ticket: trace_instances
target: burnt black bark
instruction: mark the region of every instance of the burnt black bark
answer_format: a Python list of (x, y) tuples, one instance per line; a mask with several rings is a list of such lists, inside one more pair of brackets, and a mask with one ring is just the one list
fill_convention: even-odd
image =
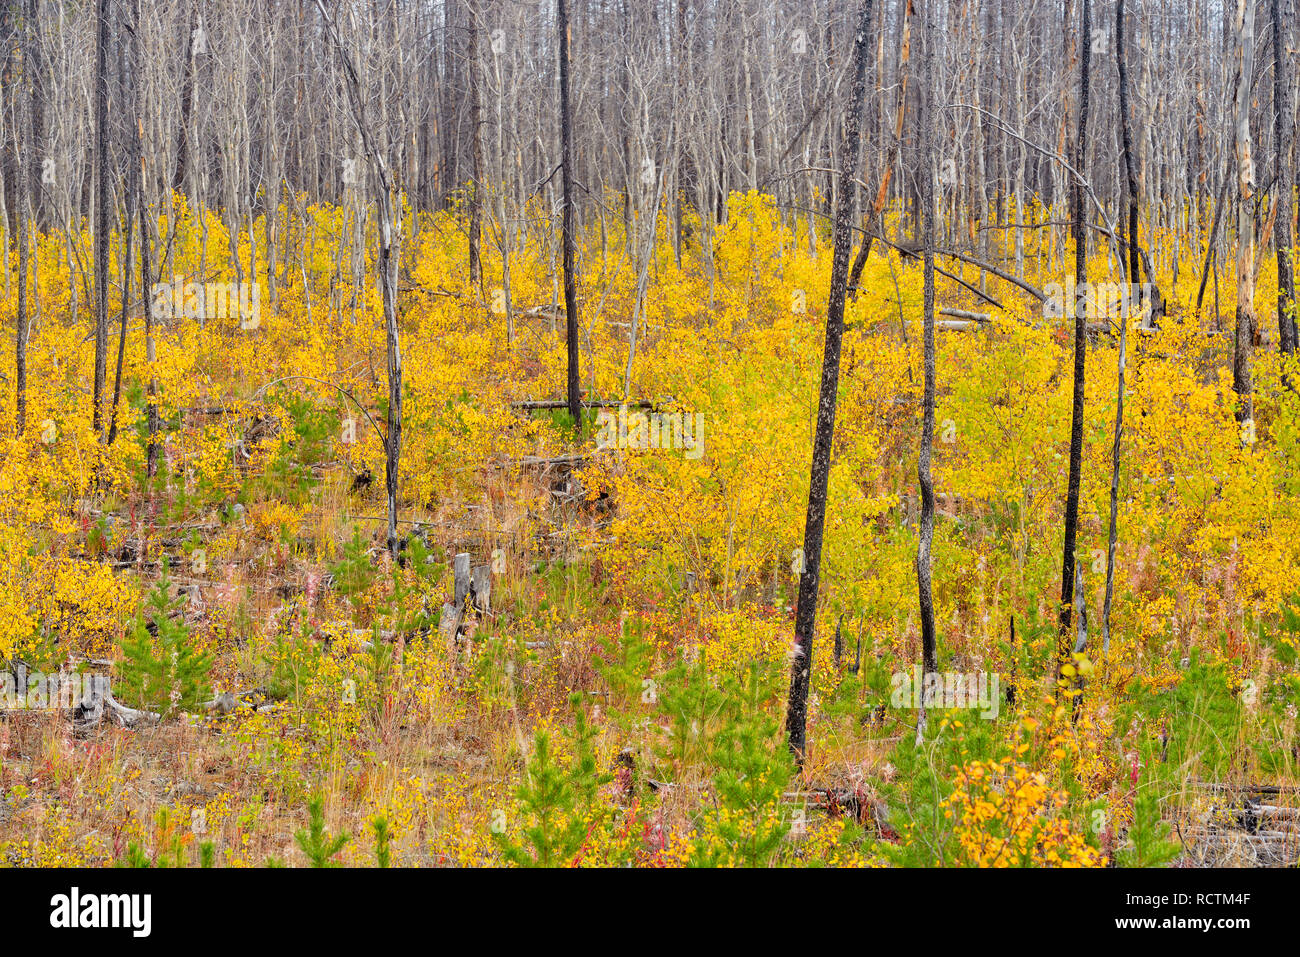
[(1295, 298), (1294, 276), (1291, 262), (1293, 171), (1291, 160), (1292, 141), (1291, 80), (1285, 65), (1289, 54), (1290, 24), (1294, 22), (1293, 0), (1271, 0), (1272, 14), (1274, 141), (1274, 187), (1281, 206), (1276, 218), (1275, 243), (1278, 274), (1277, 318), (1279, 327), (1279, 348), (1282, 353), (1293, 353), (1297, 346), (1297, 326), (1294, 316), (1289, 315), (1289, 305)]
[(924, 675), (937, 672), (937, 647), (932, 594), (931, 555), (934, 527), (934, 491), (931, 470), (936, 394), (935, 315), (935, 177), (932, 138), (934, 115), (933, 47), (936, 41), (933, 13), (934, 0), (926, 0), (923, 54), (924, 89), (919, 141), (922, 165), (920, 224), (922, 232), (924, 300), (923, 331), (924, 381), (922, 430), (918, 463), (918, 481), (921, 508), (916, 564)]
[(806, 707), (812, 664), (812, 651), (829, 472), (836, 411), (839, 370), (852, 233), (855, 181), (858, 165), (862, 107), (865, 99), (865, 78), (872, 0), (864, 0), (853, 49), (853, 78), (845, 134), (840, 146), (840, 178), (834, 229), (833, 254), (822, 376), (810, 474), (810, 485), (796, 617), (792, 672), (787, 706), (786, 727), (789, 746), (800, 766), (806, 754)]
[(109, 42), (109, 0), (99, 0), (97, 14), (95, 118), (96, 129), (95, 140), (96, 167), (95, 172), (95, 241), (94, 274), (96, 290), (93, 401), (93, 429), (102, 438), (102, 404), (106, 378), (109, 230), (108, 206), (109, 180), (108, 139), (108, 78), (107, 50)]
[[(1119, 87), (1119, 101), (1124, 178), (1128, 211), (1127, 224), (1127, 238), (1129, 281), (1133, 288), (1139, 283), (1140, 266), (1137, 242), (1139, 204), (1137, 179), (1132, 154), (1132, 140), (1129, 108), (1127, 62), (1125, 58), (1124, 35), (1125, 0), (1118, 0), (1116, 11), (1116, 57)], [(1117, 399), (1112, 456), (1106, 579), (1102, 618), (1103, 654), (1108, 653), (1110, 633), (1109, 625), (1113, 594), (1114, 568), (1117, 539), (1117, 517), (1124, 407), (1127, 316), (1121, 318), (1117, 376)]]
[(578, 311), (575, 268), (576, 250), (575, 227), (575, 202), (572, 170), (573, 162), (573, 139), (570, 101), (569, 30), (567, 0), (557, 0), (557, 20), (559, 36), (559, 56), (563, 205), (563, 260), (567, 355), (567, 390), (568, 408), (575, 429), (581, 429), (581, 411), (579, 386)]
[(1085, 172), (1089, 99), (1091, 36), (1090, 0), (1082, 0), (1081, 10), (1080, 67), (1080, 93), (1077, 140), (1075, 144), (1075, 175), (1073, 185), (1073, 229), (1075, 244), (1075, 267), (1078, 292), (1075, 304), (1073, 385), (1068, 484), (1064, 520), (1064, 535), (1058, 637), (1058, 655), (1062, 664), (1068, 661), (1071, 653), (1070, 632), (1071, 628), (1082, 456), (1086, 351), (1086, 284), (1087, 278), (1084, 191), (1082, 181)]

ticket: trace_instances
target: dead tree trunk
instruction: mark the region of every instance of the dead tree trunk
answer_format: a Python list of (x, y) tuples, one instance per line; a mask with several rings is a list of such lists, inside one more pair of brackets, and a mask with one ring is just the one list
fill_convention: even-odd
[(1083, 182), (1087, 152), (1087, 128), (1089, 100), (1091, 32), (1090, 0), (1082, 0), (1081, 10), (1080, 73), (1080, 95), (1073, 189), (1073, 222), (1076, 281), (1078, 292), (1075, 304), (1073, 386), (1068, 484), (1064, 520), (1064, 536), (1058, 636), (1059, 665), (1069, 661), (1074, 579), (1074, 574), (1082, 459), (1085, 373), (1087, 344), (1086, 287), (1087, 276), (1084, 187)]
[[(130, 33), (130, 71), (127, 75), (125, 50), (119, 45), (119, 67), (130, 86), (127, 95), (131, 102), (128, 114), (131, 118), (132, 145), (125, 186), (125, 226), (122, 236), (123, 249), (122, 261), (120, 330), (107, 444), (112, 445), (116, 440), (118, 429), (118, 412), (120, 403), (129, 313), (131, 304), (133, 261), (133, 239), (138, 188), (140, 146), (139, 142), (140, 132), (138, 115), (134, 108), (140, 69), (138, 50), (138, 18)], [(142, 299), (148, 301), (148, 289), (142, 288)]]
[(106, 376), (109, 233), (108, 216), (109, 171), (107, 151), (108, 147), (108, 103), (107, 48), (109, 40), (109, 0), (99, 0), (97, 14), (95, 121), (96, 125), (95, 144), (95, 197), (96, 201), (94, 266), (96, 289), (95, 339), (92, 425), (102, 442), (102, 402)]
[(126, 204), (125, 226), (123, 236), (123, 261), (120, 330), (114, 383), (110, 411), (107, 444), (111, 445), (115, 442), (118, 430), (118, 410), (120, 402), (125, 350), (127, 339), (128, 315), (131, 307), (133, 238), (136, 196), (134, 163), (128, 175), (125, 200)]
[(833, 244), (833, 255), (822, 376), (810, 474), (810, 486), (805, 528), (802, 570), (799, 583), (792, 670), (785, 724), (789, 746), (800, 766), (806, 754), (806, 707), (811, 671), (816, 608), (832, 442), (834, 430), (849, 261), (851, 251), (854, 186), (857, 171), (862, 108), (865, 97), (865, 75), (872, 0), (865, 0), (853, 46), (853, 79), (844, 138), (840, 148), (841, 185), (838, 192)]
[(20, 437), (25, 430), (27, 405), (27, 365), (26, 360), (28, 327), (27, 270), (28, 220), (24, 191), (21, 187), (18, 191), (17, 270), (18, 288), (15, 345), (15, 383), (16, 413), (15, 418), (16, 432)]
[[(36, 164), (27, 164), (32, 173), (26, 175), (21, 164), (15, 163), (12, 169), (14, 197), (14, 216), (16, 223), (17, 283), (17, 311), (15, 329), (15, 418), (16, 432), (20, 437), (25, 430), (27, 407), (27, 341), (30, 327), (27, 288), (30, 239), (29, 232), (37, 218), (34, 214), (40, 187), (35, 174)], [(40, 122), (37, 118), (40, 104), (40, 76), (31, 75), (39, 59), (35, 54), (37, 41), (30, 3), (24, 10), (22, 30), (22, 83), (12, 83), (13, 156), (23, 155), (19, 140), (23, 118), (18, 109), (20, 90), (29, 91), (30, 118), (35, 128), (33, 142), (38, 145)]]
[(1238, 398), (1236, 417), (1241, 424), (1253, 419), (1253, 389), (1251, 373), (1252, 338), (1255, 322), (1253, 305), (1254, 285), (1254, 241), (1250, 207), (1255, 185), (1255, 176), (1249, 120), (1250, 96), (1254, 56), (1254, 0), (1238, 0), (1237, 21), (1239, 70), (1235, 99), (1235, 152), (1238, 173), (1236, 282), (1237, 297), (1233, 367), (1233, 386)]
[[(1218, 265), (1215, 261), (1217, 237), (1229, 184), (1232, 178), (1230, 172), (1225, 172), (1215, 203), (1215, 211), (1208, 237), (1208, 243), (1196, 300), (1195, 313), (1199, 318), (1211, 265), (1213, 261), (1216, 275), (1215, 281), (1217, 298), (1217, 275)], [(1219, 320), (1216, 301), (1215, 327), (1218, 328)]]
[(1295, 317), (1290, 314), (1290, 304), (1295, 298), (1294, 278), (1291, 259), (1292, 232), (1293, 172), (1291, 160), (1292, 143), (1291, 78), (1285, 66), (1290, 50), (1291, 28), (1294, 18), (1293, 0), (1272, 0), (1274, 133), (1274, 190), (1281, 207), (1276, 217), (1275, 240), (1278, 276), (1277, 318), (1279, 329), (1279, 348), (1282, 353), (1293, 353), (1297, 346), (1297, 329)]
[[(918, 481), (921, 507), (916, 567), (921, 625), (923, 674), (937, 673), (937, 653), (931, 577), (931, 551), (934, 528), (934, 493), (931, 466), (935, 414), (936, 368), (935, 345), (935, 248), (936, 170), (934, 165), (932, 132), (935, 123), (933, 69), (935, 34), (933, 11), (936, 0), (926, 0), (922, 55), (924, 80), (923, 111), (919, 134), (922, 197), (920, 221), (924, 251), (923, 267), (924, 299), (923, 329), (924, 371), (923, 419), (918, 462)], [(918, 716), (917, 739), (924, 735), (925, 712), (924, 707)]]
[[(901, 77), (900, 86), (897, 102), (897, 123), (894, 143), (887, 148), (882, 147), (883, 164), (877, 194), (863, 222), (864, 235), (861, 246), (850, 271), (848, 287), (850, 298), (855, 301), (859, 290), (861, 275), (868, 260), (875, 237), (874, 232), (881, 227), (880, 217), (888, 196), (896, 159), (900, 158), (902, 131), (906, 114), (909, 71), (907, 67), (910, 54), (910, 19), (913, 13), (911, 2), (904, 4), (902, 12), (901, 39), (898, 71)], [(877, 90), (881, 89), (879, 73), (885, 68), (878, 63), (877, 68)]]
[[(1133, 288), (1138, 284), (1140, 267), (1137, 240), (1139, 205), (1136, 174), (1132, 153), (1132, 140), (1129, 110), (1128, 77), (1124, 43), (1125, 0), (1118, 0), (1116, 11), (1116, 57), (1125, 189), (1128, 209), (1127, 240), (1129, 282)], [(1117, 371), (1117, 400), (1112, 455), (1107, 562), (1102, 618), (1103, 655), (1108, 654), (1117, 534), (1118, 493), (1120, 476), (1126, 363), (1126, 335), (1130, 317), (1126, 315), (1121, 318)]]
[[(140, 219), (141, 290), (145, 303), (143, 310), (146, 359), (148, 366), (152, 370), (156, 361), (156, 346), (151, 305), (153, 281), (151, 247), (153, 229), (157, 223), (150, 213), (144, 163), (143, 124), (145, 113), (144, 98), (137, 92), (134, 103), (136, 109), (134, 146), (136, 151), (134, 160), (138, 170), (136, 181), (138, 214)], [(148, 434), (147, 455), (147, 475), (151, 478), (156, 475), (161, 450), (157, 442), (160, 420), (157, 402), (158, 381), (151, 371), (147, 385), (146, 413)], [(141, 0), (133, 0), (133, 16), (139, 30)], [(137, 54), (140, 48), (137, 39), (133, 47)]]
[[(39, 0), (25, 0), (23, 7), (24, 39), (23, 65), (24, 75), (32, 77), (27, 86), (29, 93), (29, 109), (32, 149), (39, 155), (48, 148), (46, 103), (49, 95), (51, 69), (44, 52), (39, 12)], [(28, 163), (30, 173), (26, 204), (32, 236), (48, 224), (48, 201), (42, 196), (40, 163)]]
[(359, 76), (320, 0), (316, 0), (316, 6), (343, 65), (351, 110), (365, 149), (376, 172), (379, 225), (379, 245), (377, 268), (385, 321), (387, 372), (389, 395), (385, 435), (387, 514), (387, 543), (390, 555), (395, 561), (398, 557), (397, 516), (398, 475), (402, 436), (402, 365), (396, 307), (401, 224), (394, 200), (394, 190), (387, 159), (373, 135), (367, 120)]
[(572, 124), (570, 103), (569, 30), (567, 0), (557, 0), (557, 24), (559, 36), (559, 55), (563, 209), (562, 233), (567, 355), (567, 388), (568, 408), (575, 430), (581, 430), (581, 411), (579, 386), (578, 311), (575, 268), (576, 249), (575, 230), (575, 202), (572, 170), (573, 162)]
[(480, 27), (476, 12), (471, 12), (469, 51), (469, 61), (466, 68), (470, 90), (470, 103), (471, 121), (473, 125), (472, 144), (473, 180), (470, 193), (469, 258), (470, 282), (479, 285), (482, 294), (481, 240), (483, 157), (479, 49), (479, 37)]
[(190, 159), (191, 118), (193, 105), (194, 76), (196, 68), (195, 58), (198, 52), (195, 48), (196, 36), (201, 36), (201, 20), (196, 10), (190, 19), (190, 28), (187, 40), (184, 73), (180, 96), (180, 120), (177, 128), (176, 151), (176, 163), (171, 189), (185, 193)]
[[(147, 294), (152, 288), (151, 238), (152, 218), (143, 185), (143, 174), (137, 182), (140, 217), (141, 276), (142, 290)], [(147, 473), (150, 478), (156, 476), (160, 449), (157, 441), (160, 419), (156, 398), (158, 388), (157, 379), (151, 372), (147, 387), (147, 406), (146, 411), (148, 434), (147, 459)], [(156, 344), (154, 335), (152, 310), (147, 302), (144, 309), (145, 327), (146, 360), (151, 370), (156, 359)]]
[(396, 535), (398, 478), (402, 437), (402, 363), (396, 309), (399, 259), (396, 248), (400, 238), (401, 225), (395, 214), (392, 189), (384, 161), (380, 157), (375, 164), (381, 168), (380, 187), (384, 192), (379, 201), (380, 227), (378, 270), (381, 284), (386, 336), (387, 370), (389, 397), (387, 412), (385, 450), (386, 454), (387, 542), (391, 557), (396, 560), (398, 553), (398, 539)]

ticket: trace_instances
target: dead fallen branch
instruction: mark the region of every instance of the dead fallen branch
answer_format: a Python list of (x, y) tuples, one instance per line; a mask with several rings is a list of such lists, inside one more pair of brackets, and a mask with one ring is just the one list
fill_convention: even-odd
[[(675, 400), (671, 397), (661, 400), (586, 400), (581, 403), (584, 408), (616, 408), (623, 407), (649, 410), (654, 411)], [(528, 399), (511, 402), (511, 408), (522, 411), (536, 411), (568, 408), (567, 401), (562, 399)]]
[(950, 307), (939, 308), (939, 314), (960, 319), (970, 320), (981, 323), (988, 323), (993, 319), (989, 313), (976, 312)]

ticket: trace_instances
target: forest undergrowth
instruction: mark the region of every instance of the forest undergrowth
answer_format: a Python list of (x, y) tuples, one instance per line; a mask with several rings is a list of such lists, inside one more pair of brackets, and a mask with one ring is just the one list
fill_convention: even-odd
[[(917, 736), (916, 483), (922, 380), (922, 273), (915, 259), (877, 242), (847, 310), (803, 768), (790, 757), (782, 731), (829, 285), (830, 240), (759, 193), (733, 194), (723, 224), (661, 225), (643, 281), (614, 224), (585, 222), (580, 249), (582, 423), (544, 405), (565, 395), (565, 341), (552, 233), (517, 238), (504, 287), (500, 249), (483, 243), (482, 282), (470, 281), (465, 223), (458, 211), (404, 218), (398, 310), (404, 371), (398, 562), (385, 548), (385, 340), (374, 262), (350, 247), (351, 209), (285, 204), (270, 266), (263, 220), (233, 240), (217, 213), (197, 214), (179, 193), (154, 225), (163, 283), (149, 290), (157, 357), (147, 362), (140, 307), (130, 312), (113, 443), (92, 427), (87, 233), (37, 236), (31, 275), (26, 429), (17, 432), (11, 359), (0, 370), (0, 648), (10, 676), (0, 728), (0, 865), (263, 866), (542, 864), (552, 866), (1126, 866), (1288, 863), (1297, 859), (1300, 421), (1294, 357), (1258, 350), (1253, 420), (1233, 418), (1231, 282), (1196, 311), (1202, 247), (1156, 257), (1167, 314), (1098, 315), (1088, 346), (1079, 544), (1087, 642), (1057, 680), (1057, 607), (1071, 402), (1071, 328), (1026, 291), (955, 260), (944, 264), (974, 289), (941, 278), (939, 306), (989, 315), (938, 329), (933, 574), (939, 667), (950, 692)], [(105, 676), (121, 705), (158, 716), (146, 725), (82, 727), (40, 676)], [(1120, 323), (1129, 323), (1113, 603), (1103, 612)], [(1026, 230), (1022, 278), (1038, 291), (1066, 281), (1075, 254), (1063, 229)], [(232, 258), (261, 281), (255, 313), (211, 315), (212, 285), (235, 281)], [(988, 218), (990, 256), (1012, 269), (1011, 219), (1053, 220), (1049, 209)], [(458, 553), (491, 579), (449, 626)], [(1262, 341), (1276, 341), (1276, 267), (1264, 262), (1256, 289)], [(1104, 243), (1088, 251), (1092, 277), (1123, 275)], [(0, 325), (14, 329), (16, 269), (7, 263)]]

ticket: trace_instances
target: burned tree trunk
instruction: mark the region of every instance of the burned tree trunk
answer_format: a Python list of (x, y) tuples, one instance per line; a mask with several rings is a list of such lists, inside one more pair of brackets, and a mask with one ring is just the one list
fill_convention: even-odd
[(1250, 0), (1238, 0), (1237, 18), (1239, 72), (1235, 98), (1234, 135), (1238, 177), (1236, 282), (1237, 296), (1233, 366), (1233, 386), (1238, 398), (1236, 417), (1241, 424), (1253, 419), (1253, 389), (1251, 372), (1252, 340), (1255, 324), (1253, 301), (1254, 291), (1254, 241), (1250, 207), (1255, 185), (1254, 165), (1249, 121), (1250, 95), (1254, 61), (1254, 3)]
[(916, 566), (922, 641), (923, 673), (929, 674), (937, 671), (937, 655), (931, 579), (931, 550), (934, 527), (934, 493), (931, 466), (935, 413), (935, 387), (936, 369), (935, 346), (935, 219), (936, 199), (932, 136), (934, 122), (933, 47), (936, 41), (933, 14), (934, 0), (926, 0), (923, 53), (923, 68), (925, 83), (919, 141), (922, 164), (921, 178), (923, 199), (920, 220), (923, 248), (924, 313), (923, 318), (924, 382), (923, 417), (918, 466), (918, 481), (921, 508)]
[(1272, 0), (1272, 13), (1274, 141), (1274, 189), (1280, 205), (1275, 228), (1275, 241), (1278, 275), (1277, 318), (1279, 329), (1279, 348), (1282, 353), (1293, 353), (1297, 346), (1297, 329), (1295, 317), (1290, 314), (1290, 304), (1295, 298), (1294, 278), (1291, 258), (1292, 232), (1293, 171), (1291, 157), (1293, 136), (1290, 75), (1285, 66), (1289, 53), (1294, 12), (1293, 0)]
[(18, 291), (15, 342), (15, 387), (16, 409), (15, 417), (16, 433), (21, 436), (25, 429), (27, 405), (27, 365), (26, 361), (28, 328), (27, 269), (28, 221), (25, 197), (19, 199), (19, 207), (17, 211), (18, 229), (16, 238)]
[[(1116, 56), (1119, 90), (1119, 103), (1126, 203), (1128, 208), (1127, 227), (1128, 270), (1131, 287), (1138, 285), (1140, 268), (1137, 240), (1139, 204), (1136, 173), (1132, 153), (1127, 65), (1125, 60), (1124, 33), (1125, 0), (1118, 0), (1116, 11)], [(1103, 655), (1108, 654), (1110, 635), (1110, 616), (1113, 594), (1114, 568), (1117, 539), (1117, 521), (1126, 366), (1126, 336), (1130, 316), (1124, 315), (1121, 320), (1117, 366), (1117, 400), (1112, 455), (1112, 467), (1109, 506), (1109, 522), (1106, 575), (1102, 617)]]
[[(887, 201), (896, 161), (901, 158), (900, 146), (907, 108), (908, 62), (910, 55), (910, 24), (913, 11), (911, 2), (903, 4), (898, 72), (901, 77), (896, 105), (897, 121), (894, 143), (888, 149), (882, 148), (883, 164), (876, 196), (863, 222), (864, 235), (860, 249), (852, 265), (848, 281), (849, 299), (856, 301), (862, 273), (868, 260), (875, 237), (874, 229), (883, 229), (881, 215)], [(876, 66), (877, 74), (877, 90), (880, 90), (880, 73), (884, 68), (879, 62)], [(879, 124), (883, 136), (883, 121)]]
[(190, 160), (191, 117), (193, 108), (193, 95), (196, 51), (195, 46), (196, 36), (201, 36), (200, 29), (201, 21), (196, 9), (190, 20), (190, 28), (184, 61), (185, 69), (180, 96), (180, 120), (177, 128), (176, 151), (176, 164), (172, 182), (172, 189), (179, 192), (185, 192)]
[(1076, 283), (1078, 291), (1074, 309), (1074, 350), (1072, 407), (1068, 481), (1064, 520), (1064, 536), (1058, 635), (1058, 657), (1063, 665), (1070, 657), (1069, 635), (1071, 628), (1083, 441), (1084, 393), (1087, 343), (1086, 286), (1087, 276), (1084, 190), (1083, 181), (1087, 152), (1087, 128), (1089, 100), (1091, 33), (1090, 0), (1082, 0), (1081, 12), (1080, 69), (1080, 92), (1077, 140), (1075, 147), (1075, 174), (1072, 193)]
[(112, 445), (116, 440), (118, 429), (118, 410), (120, 403), (125, 350), (127, 341), (128, 316), (131, 304), (133, 253), (132, 244), (137, 193), (135, 182), (135, 167), (132, 163), (126, 186), (126, 212), (123, 236), (122, 285), (120, 331), (114, 381), (110, 411), (107, 444)]
[[(140, 121), (135, 105), (140, 68), (138, 44), (138, 15), (130, 33), (130, 70), (127, 74), (125, 50), (119, 44), (119, 66), (129, 84), (128, 93), (132, 131), (131, 146), (125, 188), (125, 225), (122, 236), (123, 250), (122, 259), (120, 331), (107, 442), (110, 446), (115, 442), (118, 431), (118, 413), (120, 404), (129, 313), (131, 304), (133, 261), (133, 239), (138, 192), (139, 162), (142, 150), (140, 144)], [(142, 300), (148, 300), (148, 287), (142, 287)]]
[[(146, 300), (143, 310), (146, 359), (150, 372), (146, 390), (146, 413), (148, 436), (146, 474), (152, 479), (156, 474), (161, 450), (156, 438), (161, 424), (157, 401), (158, 381), (152, 370), (157, 357), (151, 304), (149, 300), (152, 286), (151, 230), (157, 223), (150, 213), (144, 163), (143, 124), (145, 112), (144, 97), (137, 91), (134, 102), (136, 134), (133, 139), (135, 154), (134, 161), (138, 169), (136, 181), (141, 267), (141, 294)], [(133, 7), (134, 20), (139, 30), (141, 0), (134, 0)], [(138, 57), (140, 48), (137, 37), (132, 45)], [(139, 83), (138, 77), (133, 79), (133, 83)], [(139, 69), (138, 58), (135, 69)]]
[[(161, 424), (157, 402), (158, 382), (152, 371), (156, 358), (156, 343), (154, 334), (152, 310), (147, 302), (144, 307), (146, 359), (151, 371), (147, 387), (147, 406), (146, 410), (148, 434), (147, 459), (147, 474), (152, 479), (157, 473), (160, 448), (156, 438)], [(140, 223), (141, 271), (142, 290), (147, 294), (152, 287), (151, 236), (152, 218), (143, 185), (144, 177), (140, 176), (137, 182)]]
[(397, 560), (399, 544), (396, 532), (398, 476), (402, 439), (402, 365), (396, 303), (399, 265), (398, 251), (401, 231), (400, 210), (394, 199), (395, 190), (386, 156), (372, 133), (366, 114), (360, 78), (320, 0), (316, 0), (316, 5), (343, 66), (352, 114), (366, 151), (376, 172), (379, 244), (376, 268), (380, 285), (385, 325), (387, 374), (389, 397), (386, 421), (385, 450), (387, 509), (387, 545), (391, 558)]
[(398, 477), (402, 439), (402, 363), (396, 309), (396, 301), (399, 264), (396, 245), (400, 238), (401, 224), (396, 219), (391, 189), (386, 173), (379, 178), (383, 192), (378, 204), (380, 211), (380, 241), (378, 262), (385, 322), (387, 373), (389, 392), (385, 446), (385, 483), (387, 502), (387, 542), (390, 555), (396, 560), (399, 540), (396, 533)]
[(786, 716), (788, 745), (801, 766), (806, 753), (806, 706), (811, 674), (813, 639), (832, 443), (834, 430), (852, 229), (853, 205), (858, 158), (862, 108), (865, 98), (865, 71), (872, 2), (865, 0), (853, 46), (853, 78), (844, 137), (840, 145), (840, 184), (835, 218), (832, 266), (822, 376), (810, 474), (810, 486), (805, 528), (802, 571), (799, 582), (792, 669)]
[(102, 403), (106, 377), (109, 232), (108, 215), (109, 172), (108, 163), (108, 103), (107, 48), (109, 41), (109, 0), (99, 0), (97, 14), (95, 117), (95, 198), (96, 202), (94, 271), (96, 289), (93, 400), (93, 428), (102, 441)]
[[(36, 229), (39, 217), (34, 214), (39, 204), (39, 182), (35, 172), (38, 167), (32, 163), (27, 165), (31, 173), (25, 176), (20, 163), (13, 168), (14, 214), (17, 227), (15, 239), (17, 258), (17, 310), (15, 326), (15, 417), (16, 433), (21, 436), (25, 429), (27, 414), (27, 342), (31, 325), (29, 311), (30, 303), (27, 290), (31, 233)], [(22, 83), (12, 83), (14, 130), (14, 156), (20, 155), (19, 142), (21, 117), (18, 107), (20, 89), (30, 91), (26, 102), (33, 127), (33, 144), (39, 147), (43, 94), (40, 89), (42, 80), (39, 70), (40, 57), (32, 4), (28, 3), (24, 10), (22, 30)]]
[(483, 155), (479, 52), (479, 25), (477, 15), (471, 13), (469, 60), (467, 67), (467, 74), (470, 87), (470, 103), (471, 121), (473, 125), (472, 146), (473, 180), (470, 194), (469, 257), (470, 281), (479, 285), (482, 293), (481, 238)]
[(563, 206), (563, 259), (567, 354), (567, 388), (568, 408), (575, 430), (581, 430), (581, 412), (579, 386), (578, 313), (575, 266), (576, 251), (575, 226), (575, 203), (573, 177), (573, 142), (570, 94), (569, 48), (570, 44), (567, 0), (557, 0), (557, 22), (559, 37), (560, 113), (561, 131)]

